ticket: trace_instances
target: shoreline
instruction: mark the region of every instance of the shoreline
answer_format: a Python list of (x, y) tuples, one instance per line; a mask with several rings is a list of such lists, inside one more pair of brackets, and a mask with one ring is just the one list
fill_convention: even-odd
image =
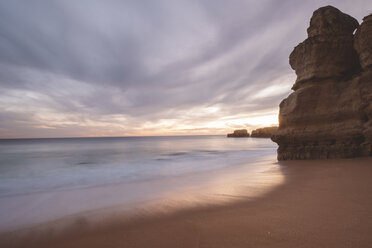
[[(10, 236), (0, 238), (0, 245), (7, 247), (112, 247), (120, 246), (129, 247), (147, 247), (149, 243), (153, 247), (197, 247), (233, 247), (368, 247), (372, 242), (370, 231), (372, 224), (372, 158), (299, 161), (278, 162), (285, 175), (285, 182), (263, 195), (225, 205), (195, 207), (187, 210), (130, 218), (124, 221), (114, 221), (105, 225), (91, 226), (82, 219), (76, 219), (75, 223), (61, 233), (52, 229), (48, 230), (48, 235), (40, 235), (46, 231), (38, 232), (34, 231), (30, 237), (26, 238), (20, 233), (14, 233)], [(17, 237), (25, 238), (22, 242), (14, 242)]]
[(0, 205), (2, 223), (0, 223), (0, 233), (22, 232), (43, 226), (47, 226), (51, 223), (73, 222), (68, 219), (85, 219), (89, 222), (99, 223), (105, 222), (113, 216), (125, 219), (143, 215), (155, 215), (159, 213), (167, 213), (202, 206), (210, 206), (229, 203), (262, 194), (281, 183), (283, 179), (279, 166), (275, 164), (271, 156), (267, 156), (263, 161), (253, 161), (247, 164), (235, 165), (230, 168), (221, 168), (210, 171), (195, 172), (169, 177), (162, 177), (132, 182), (125, 182), (82, 188), (30, 193), (20, 195), (6, 196), (0, 199)]
[[(250, 162), (210, 171), (188, 173), (167, 178), (161, 178), (133, 182), (117, 183), (84, 188), (61, 190), (49, 192), (41, 192), (3, 197), (1, 202), (2, 218), (3, 222), (0, 226), (0, 241), (7, 237), (15, 236), (13, 239), (25, 239), (36, 234), (42, 236), (52, 230), (58, 237), (81, 224), (89, 229), (93, 226), (101, 228), (107, 226), (112, 226), (113, 222), (118, 222), (126, 224), (135, 220), (140, 220), (182, 212), (186, 212), (190, 210), (224, 205), (256, 197), (269, 191), (277, 185), (282, 183), (283, 177), (279, 167), (271, 155), (263, 157), (263, 161), (254, 160)], [(70, 209), (80, 205), (75, 200), (86, 206), (86, 202), (93, 205), (88, 208), (80, 207), (81, 211), (73, 212)], [(142, 195), (136, 201), (128, 202), (127, 198), (133, 198), (133, 193)], [(173, 188), (159, 193), (159, 190), (169, 187)], [(60, 210), (66, 207), (70, 210), (63, 213)], [(10, 229), (6, 230), (7, 223), (11, 223)], [(62, 206), (52, 203), (57, 200)], [(23, 204), (31, 205), (31, 207), (24, 207)], [(154, 195), (149, 187), (154, 188)], [(21, 210), (20, 215), (16, 212)], [(6, 212), (10, 213), (8, 218)]]

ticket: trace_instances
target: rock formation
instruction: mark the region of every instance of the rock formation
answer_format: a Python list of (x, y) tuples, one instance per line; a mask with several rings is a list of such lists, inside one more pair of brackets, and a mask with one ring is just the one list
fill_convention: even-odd
[(355, 35), (354, 47), (359, 55), (361, 67), (365, 70), (372, 66), (372, 14), (370, 14), (370, 15), (364, 18), (362, 23), (358, 29)]
[[(294, 49), (290, 56), (290, 64), (297, 74), (297, 79), (292, 89), (295, 91), (280, 103), (279, 124), (278, 130), (272, 138), (278, 145), (278, 160), (302, 159), (345, 158), (372, 155), (372, 15), (365, 17), (363, 23), (359, 26), (357, 20), (331, 6), (327, 6), (314, 11), (308, 30), (308, 38)], [(352, 35), (356, 28), (356, 34)]]
[(243, 129), (239, 130), (235, 130), (233, 133), (227, 134), (227, 137), (249, 137), (249, 134), (246, 129)]
[(353, 48), (353, 32), (359, 25), (357, 20), (350, 16), (345, 14), (334, 7), (328, 6), (316, 10), (313, 15), (310, 22), (310, 26), (307, 31), (309, 36), (305, 41), (299, 44), (290, 55), (290, 66), (296, 71), (297, 77), (293, 90), (296, 90), (301, 87), (301, 84), (311, 81), (319, 81), (329, 79), (343, 79), (352, 74), (360, 68), (358, 56), (356, 52)]
[(257, 129), (252, 131), (251, 136), (251, 137), (262, 138), (271, 138), (276, 132), (278, 128), (279, 127), (273, 126), (271, 127), (266, 127)]

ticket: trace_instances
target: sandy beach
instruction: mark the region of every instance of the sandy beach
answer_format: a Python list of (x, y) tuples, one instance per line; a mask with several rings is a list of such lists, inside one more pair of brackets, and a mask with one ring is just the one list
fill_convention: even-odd
[(22, 1), (0, 1), (0, 248), (312, 248), (372, 248), (372, 0), (304, 1), (56, 1)]
[(298, 161), (278, 162), (285, 177), (285, 182), (271, 191), (257, 198), (251, 198), (247, 200), (222, 206), (193, 208), (193, 209), (135, 219), (125, 222), (114, 222), (103, 226), (91, 226), (83, 221), (76, 221), (74, 226), (62, 234), (56, 234), (52, 227), (47, 231), (29, 231), (27, 235), (15, 232), (1, 237), (1, 247), (184, 247), (365, 247), (371, 247), (372, 241), (371, 229), (372, 225), (372, 158), (360, 158), (358, 159)]

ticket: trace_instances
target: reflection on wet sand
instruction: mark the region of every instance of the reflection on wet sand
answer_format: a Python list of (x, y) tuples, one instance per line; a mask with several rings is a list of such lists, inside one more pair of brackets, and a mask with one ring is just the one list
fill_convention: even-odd
[[(29, 223), (29, 228), (17, 229), (7, 239), (23, 236), (24, 241), (31, 232), (33, 237), (42, 236), (46, 233), (52, 233), (52, 238), (63, 236), (73, 233), (87, 231), (93, 229), (100, 229), (115, 225), (119, 225), (145, 218), (164, 216), (194, 209), (206, 208), (214, 206), (222, 206), (259, 197), (273, 189), (284, 181), (284, 177), (279, 165), (275, 161), (275, 157), (270, 155), (254, 165), (250, 164), (245, 164), (219, 170), (185, 175), (158, 180), (145, 181), (139, 184), (120, 184), (76, 190), (63, 191), (52, 194), (46, 193), (10, 198), (8, 202), (0, 208), (4, 209), (13, 207), (25, 200), (31, 202), (26, 210), (20, 223), (24, 224), (27, 219)], [(36, 225), (32, 222), (43, 218), (47, 220), (58, 219), (54, 221), (45, 221), (41, 224)], [(10, 215), (7, 223), (16, 224), (18, 219), (14, 218)], [(77, 214), (66, 215), (67, 210)], [(26, 213), (33, 213), (31, 216)]]

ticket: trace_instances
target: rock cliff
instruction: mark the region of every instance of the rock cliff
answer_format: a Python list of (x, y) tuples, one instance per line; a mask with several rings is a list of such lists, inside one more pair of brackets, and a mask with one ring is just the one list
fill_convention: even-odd
[(292, 88), (295, 91), (280, 103), (279, 124), (278, 132), (271, 139), (279, 144), (278, 153), (278, 160), (302, 159), (345, 158), (372, 155), (372, 15), (365, 17), (361, 25), (352, 17), (331, 6), (327, 6), (314, 11), (308, 30), (308, 38), (294, 49), (290, 56), (290, 65), (296, 71), (297, 79)]
[(276, 132), (278, 128), (279, 127), (274, 126), (272, 127), (266, 127), (257, 129), (252, 131), (251, 136), (251, 137), (264, 138), (271, 138)]
[(233, 133), (227, 134), (227, 137), (249, 137), (249, 134), (246, 129), (243, 129), (239, 130), (235, 130)]

